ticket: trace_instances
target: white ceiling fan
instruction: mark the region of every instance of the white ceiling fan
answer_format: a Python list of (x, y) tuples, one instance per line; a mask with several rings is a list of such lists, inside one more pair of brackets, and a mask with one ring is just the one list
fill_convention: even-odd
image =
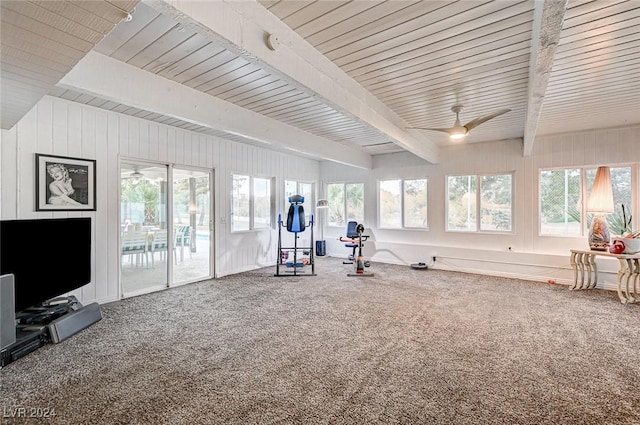
[(453, 127), (447, 128), (421, 128), (411, 127), (410, 129), (424, 130), (445, 132), (445, 133), (449, 134), (451, 140), (459, 140), (464, 138), (472, 129), (485, 122), (498, 116), (511, 111), (511, 109), (501, 109), (490, 114), (475, 119), (462, 126), (458, 115), (463, 110), (463, 105), (454, 105), (451, 109), (456, 115), (456, 119)]
[(127, 179), (131, 179), (137, 181), (146, 178), (144, 174), (140, 172), (137, 166), (134, 170), (126, 175), (123, 175), (122, 178), (123, 180)]

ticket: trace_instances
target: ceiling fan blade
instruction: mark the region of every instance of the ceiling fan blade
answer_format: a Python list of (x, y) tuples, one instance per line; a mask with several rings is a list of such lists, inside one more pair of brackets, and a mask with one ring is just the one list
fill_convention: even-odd
[(125, 179), (131, 179), (136, 180), (145, 179), (146, 177), (144, 174), (138, 171), (133, 171), (127, 175), (120, 178)]
[(424, 130), (431, 131), (435, 131), (444, 132), (448, 134), (450, 134), (452, 129), (454, 128), (421, 128), (413, 127), (409, 127), (406, 129)]
[(501, 109), (491, 114), (481, 117), (475, 119), (464, 125), (465, 128), (467, 128), (467, 131), (471, 131), (472, 129), (485, 122), (498, 116), (508, 112), (512, 110), (510, 109)]

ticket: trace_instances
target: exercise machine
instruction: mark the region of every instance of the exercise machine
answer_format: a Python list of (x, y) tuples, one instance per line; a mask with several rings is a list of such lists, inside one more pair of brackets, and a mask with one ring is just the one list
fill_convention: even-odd
[[(304, 208), (302, 204), (304, 203), (304, 197), (300, 195), (292, 195), (289, 199), (290, 204), (285, 225), (284, 225), (281, 214), (278, 215), (278, 247), (276, 267), (276, 272), (274, 276), (315, 276), (314, 241), (313, 237), (314, 215), (310, 214), (310, 220), (307, 226), (305, 219)], [(289, 233), (293, 233), (294, 242), (293, 246), (285, 247), (282, 246), (282, 231), (283, 225)], [(299, 233), (303, 233), (308, 226), (310, 233), (310, 246), (298, 246)], [(311, 267), (311, 273), (307, 273), (304, 269), (306, 265)]]
[[(347, 276), (353, 276), (357, 277), (368, 276), (373, 276), (374, 274), (369, 272), (365, 272), (365, 268), (370, 266), (369, 261), (365, 261), (362, 251), (363, 242), (367, 240), (369, 236), (367, 235), (363, 235), (364, 231), (364, 226), (358, 223), (355, 227), (355, 237), (339, 237), (338, 239), (343, 242), (346, 242), (348, 247), (353, 247), (353, 261), (346, 261), (345, 264), (354, 264), (355, 268), (354, 273), (348, 273)], [(357, 250), (357, 256), (356, 253), (356, 248)]]

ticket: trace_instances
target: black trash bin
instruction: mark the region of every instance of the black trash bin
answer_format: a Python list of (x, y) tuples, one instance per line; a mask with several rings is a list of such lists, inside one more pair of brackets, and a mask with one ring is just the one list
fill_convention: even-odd
[(314, 255), (319, 256), (325, 256), (326, 254), (326, 241), (324, 240), (319, 240), (315, 242), (317, 243), (316, 244), (315, 248), (316, 254)]

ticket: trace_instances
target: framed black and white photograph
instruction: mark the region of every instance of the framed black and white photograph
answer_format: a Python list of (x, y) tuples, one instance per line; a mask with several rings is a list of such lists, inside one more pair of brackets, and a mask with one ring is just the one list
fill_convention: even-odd
[(96, 211), (96, 177), (95, 170), (96, 164), (95, 160), (40, 154), (36, 154), (36, 211)]

